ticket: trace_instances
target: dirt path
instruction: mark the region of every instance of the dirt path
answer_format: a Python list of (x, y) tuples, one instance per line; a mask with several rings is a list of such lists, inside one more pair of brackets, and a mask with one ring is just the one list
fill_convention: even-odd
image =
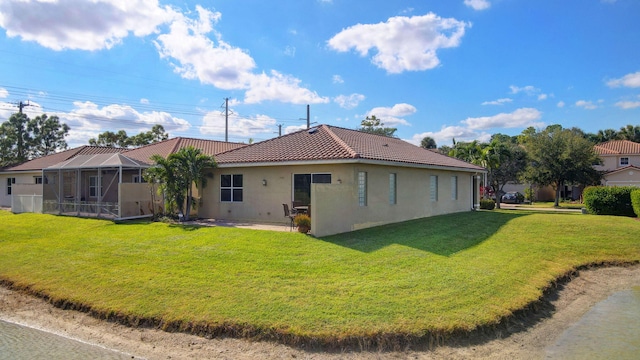
[(583, 316), (593, 305), (605, 299), (614, 292), (640, 285), (640, 265), (629, 267), (615, 267), (581, 271), (579, 276), (549, 296), (545, 311), (550, 315), (540, 320), (530, 317), (523, 319), (521, 324), (514, 326), (515, 333), (505, 333), (503, 338), (458, 340), (429, 351), (332, 353), (307, 351), (267, 342), (254, 342), (236, 339), (206, 339), (184, 334), (168, 333), (152, 329), (136, 329), (98, 320), (83, 313), (58, 309), (40, 299), (0, 287), (0, 319), (41, 329), (132, 354), (134, 358), (161, 359), (354, 359), (427, 359), (437, 358), (458, 359), (478, 358), (487, 359), (544, 359), (546, 347), (553, 344), (562, 332)]

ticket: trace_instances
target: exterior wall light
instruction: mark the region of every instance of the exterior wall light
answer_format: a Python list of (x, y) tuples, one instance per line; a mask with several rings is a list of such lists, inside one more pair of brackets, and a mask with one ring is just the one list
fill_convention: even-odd
[(262, 180), (262, 185), (265, 186), (267, 186), (267, 180), (265, 179)]

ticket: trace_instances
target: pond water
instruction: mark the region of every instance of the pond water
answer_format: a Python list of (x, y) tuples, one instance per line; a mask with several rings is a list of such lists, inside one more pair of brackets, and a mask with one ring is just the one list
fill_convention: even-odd
[(67, 338), (51, 333), (7, 322), (0, 320), (0, 360), (37, 360), (41, 359), (54, 360), (60, 359), (71, 360), (99, 359), (112, 360), (117, 360), (132, 359), (132, 356), (119, 352)]
[(560, 336), (555, 344), (547, 348), (546, 359), (640, 359), (640, 287), (635, 287), (631, 289), (615, 293), (605, 300), (597, 304), (584, 315), (581, 319), (568, 329)]

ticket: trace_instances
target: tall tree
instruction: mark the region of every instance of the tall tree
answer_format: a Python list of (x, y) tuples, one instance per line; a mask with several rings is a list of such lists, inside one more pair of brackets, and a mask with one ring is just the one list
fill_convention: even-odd
[(503, 189), (506, 184), (511, 182), (514, 183), (518, 182), (521, 175), (524, 171), (526, 167), (526, 152), (521, 146), (511, 143), (511, 138), (506, 143), (495, 140), (482, 149), (481, 163), (487, 170), (487, 184), (496, 196), (496, 207), (500, 209), (500, 198), (504, 193)]
[(640, 125), (632, 126), (634, 125), (626, 125), (628, 126), (621, 127), (620, 131), (618, 132), (619, 138), (623, 140), (627, 140), (640, 143)]
[(138, 147), (166, 140), (168, 139), (168, 133), (166, 133), (164, 127), (159, 124), (155, 124), (150, 131), (140, 133), (129, 137), (125, 130), (120, 130), (116, 133), (110, 131), (106, 131), (98, 135), (98, 137), (89, 139), (89, 144), (95, 146), (122, 147), (122, 148), (133, 147)]
[(32, 135), (32, 145), (30, 150), (32, 157), (36, 157), (45, 156), (53, 153), (57, 150), (66, 149), (67, 145), (65, 138), (68, 134), (70, 127), (64, 123), (60, 123), (59, 119), (56, 115), (49, 117), (45, 114), (44, 114), (29, 121), (27, 128)]
[(389, 137), (393, 137), (398, 128), (385, 127), (381, 120), (372, 115), (371, 117), (367, 117), (361, 122), (361, 126), (358, 130), (362, 132), (386, 136)]
[(421, 147), (427, 149), (436, 149), (437, 147), (436, 141), (432, 138), (428, 136), (426, 137), (424, 137), (421, 142)]
[(0, 125), (0, 167), (11, 166), (18, 164), (36, 157), (50, 154), (58, 150), (66, 149), (67, 145), (65, 139), (70, 128), (65, 124), (61, 124), (57, 116), (48, 117), (44, 114), (32, 120), (24, 113), (15, 113), (6, 121)]
[(600, 178), (600, 173), (592, 166), (602, 162), (594, 151), (592, 143), (572, 130), (555, 127), (549, 127), (542, 131), (524, 136), (524, 143), (529, 159), (528, 165), (524, 177), (530, 182), (545, 186), (549, 185), (553, 186), (556, 192), (555, 199), (555, 206), (559, 206), (560, 191), (562, 186), (573, 183), (578, 184), (589, 185)]

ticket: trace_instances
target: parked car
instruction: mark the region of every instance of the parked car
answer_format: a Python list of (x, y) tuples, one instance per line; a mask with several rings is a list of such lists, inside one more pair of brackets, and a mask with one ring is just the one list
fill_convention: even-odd
[(524, 200), (524, 195), (518, 192), (508, 192), (501, 197), (501, 202), (504, 203), (509, 203), (518, 204), (523, 202)]

